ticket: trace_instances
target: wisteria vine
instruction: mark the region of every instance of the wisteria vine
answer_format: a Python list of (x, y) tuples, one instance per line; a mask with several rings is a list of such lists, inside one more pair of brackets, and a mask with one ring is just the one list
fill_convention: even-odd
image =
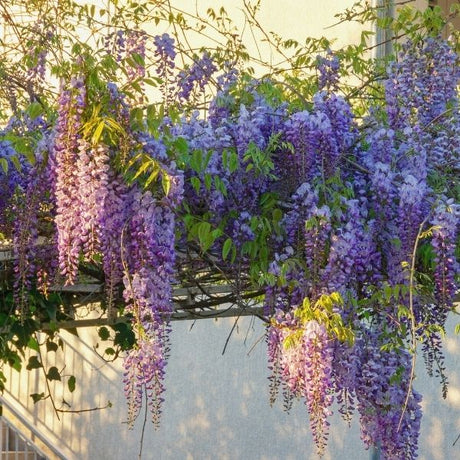
[[(98, 267), (105, 285), (105, 307), (112, 320), (118, 309), (130, 318), (136, 341), (125, 353), (124, 387), (129, 406), (128, 421), (132, 427), (146, 396), (155, 426), (159, 423), (169, 342), (173, 284), (189, 281), (193, 274), (180, 272), (176, 254), (188, 254), (199, 269), (216, 270), (240, 292), (263, 289), (272, 404), (281, 390), (288, 408), (295, 397), (304, 399), (311, 429), (320, 456), (325, 451), (328, 435), (328, 420), (335, 400), (345, 420), (358, 410), (365, 446), (380, 446), (383, 458), (416, 459), (421, 417), (421, 397), (413, 387), (412, 358), (414, 339), (421, 343), (429, 371), (436, 362), (444, 384), (441, 333), (457, 292), (459, 215), (460, 123), (457, 88), (460, 76), (457, 54), (440, 38), (405, 44), (397, 60), (389, 66), (382, 93), (385, 103), (373, 106), (359, 123), (348, 101), (338, 94), (340, 61), (332, 52), (318, 59), (318, 90), (309, 106), (300, 110), (283, 99), (282, 91), (264, 92), (268, 81), (240, 80), (237, 70), (219, 71), (209, 52), (178, 71), (174, 39), (166, 34), (154, 38), (149, 49), (147, 36), (139, 30), (115, 32), (106, 39), (105, 52), (124, 72), (132, 87), (125, 92), (112, 82), (94, 82), (80, 66), (61, 88), (54, 122), (19, 128), (13, 122), (1, 133), (0, 156), (5, 174), (0, 175), (0, 232), (13, 240), (17, 259), (15, 287), (17, 312), (26, 316), (27, 292), (36, 287), (46, 292), (46, 283), (76, 284), (86, 264)], [(162, 110), (140, 108), (145, 55), (150, 50), (157, 65), (155, 72), (163, 98)], [(36, 134), (34, 166), (30, 166), (10, 141), (23, 129)], [(215, 80), (219, 88), (206, 117), (189, 110)], [(39, 254), (42, 237), (53, 247), (54, 264)]]

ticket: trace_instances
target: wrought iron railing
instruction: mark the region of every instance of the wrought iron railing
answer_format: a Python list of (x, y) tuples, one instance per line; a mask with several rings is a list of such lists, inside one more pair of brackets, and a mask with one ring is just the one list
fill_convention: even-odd
[(35, 444), (2, 416), (0, 419), (0, 430), (1, 434), (0, 439), (0, 460), (49, 460), (49, 457), (44, 454)]

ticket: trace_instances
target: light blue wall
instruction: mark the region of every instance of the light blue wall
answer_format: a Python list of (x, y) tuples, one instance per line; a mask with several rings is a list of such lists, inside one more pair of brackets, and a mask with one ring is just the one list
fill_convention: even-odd
[[(228, 348), (222, 357), (222, 351), (232, 325), (232, 320), (211, 321), (206, 320), (189, 323), (174, 323), (172, 355), (168, 366), (167, 389), (162, 426), (158, 432), (147, 431), (152, 451), (145, 450), (145, 459), (230, 459), (255, 460), (298, 459), (315, 459), (315, 450), (308, 427), (308, 416), (302, 402), (295, 403), (290, 415), (283, 412), (281, 400), (273, 408), (269, 406), (265, 341), (261, 340), (264, 328), (260, 321), (242, 317), (237, 331), (231, 337)], [(448, 331), (446, 342), (450, 383), (449, 399), (443, 400), (440, 395), (440, 387), (435, 379), (426, 378), (422, 360), (419, 358), (417, 389), (424, 394), (424, 416), (420, 441), (420, 460), (460, 459), (460, 441), (452, 446), (460, 430), (460, 385), (457, 356), (460, 339)], [(332, 419), (329, 447), (324, 458), (335, 460), (368, 460), (372, 454), (363, 448), (357, 424), (358, 418), (356, 414), (350, 429), (336, 414)], [(453, 330), (453, 321), (448, 329)]]
[[(302, 402), (295, 403), (290, 414), (284, 413), (281, 400), (273, 407), (269, 407), (266, 348), (263, 338), (263, 324), (257, 319), (241, 318), (222, 357), (222, 351), (233, 324), (231, 319), (173, 323), (171, 342), (171, 355), (167, 370), (165, 402), (160, 430), (154, 431), (150, 421), (145, 425), (142, 460), (292, 460), (317, 458), (308, 426), (308, 415)], [(79, 331), (79, 338), (63, 332), (64, 353), (49, 354), (47, 366), (56, 365), (66, 375), (74, 374), (77, 379), (77, 388), (71, 395), (60, 382), (53, 382), (56, 405), (64, 409), (79, 410), (106, 406), (109, 400), (113, 407), (76, 414), (61, 413), (59, 421), (54, 414), (49, 399), (34, 405), (28, 395), (46, 390), (41, 373), (12, 371), (8, 376), (9, 389), (4, 396), (14, 405), (71, 460), (138, 460), (143, 420), (143, 413), (132, 432), (126, 425), (126, 403), (123, 395), (121, 362), (106, 364), (94, 352), (93, 347), (97, 342), (96, 330), (89, 329)], [(426, 378), (421, 357), (417, 369), (417, 388), (424, 394), (422, 432), (420, 438), (420, 460), (460, 460), (460, 441), (453, 445), (460, 432), (460, 375), (458, 361), (460, 354), (460, 338), (453, 334), (455, 317), (449, 324), (446, 340), (447, 366), (450, 383), (448, 399), (442, 400), (437, 380)], [(372, 454), (364, 449), (360, 440), (357, 415), (350, 429), (339, 417), (333, 416), (326, 460), (369, 460)]]

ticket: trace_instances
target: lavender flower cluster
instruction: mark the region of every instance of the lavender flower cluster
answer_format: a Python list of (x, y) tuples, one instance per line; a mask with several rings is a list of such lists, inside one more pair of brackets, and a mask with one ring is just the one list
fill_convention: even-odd
[(356, 394), (357, 404), (360, 415), (362, 438), (366, 446), (379, 445), (382, 457), (386, 459), (412, 459), (417, 457), (418, 439), (422, 414), (420, 402), (422, 398), (411, 386), (410, 372), (411, 366), (411, 355), (405, 350), (382, 351), (380, 347), (379, 338), (370, 333), (362, 346), (361, 366), (357, 375)]
[[(144, 133), (132, 133), (131, 143), (161, 165), (163, 175), (167, 175), (170, 182), (169, 193), (165, 196), (143, 192), (137, 184), (128, 185), (115, 166), (116, 150), (102, 138), (96, 146), (82, 135), (86, 105), (86, 84), (83, 79), (75, 78), (69, 88), (64, 88), (61, 94), (58, 120), (53, 137), (54, 141), (50, 153), (50, 162), (55, 180), (54, 194), (56, 215), (55, 219), (59, 258), (59, 271), (68, 285), (77, 281), (79, 266), (84, 261), (96, 262), (101, 255), (106, 288), (106, 304), (108, 315), (113, 316), (119, 288), (122, 284), (126, 312), (132, 315), (138, 344), (126, 354), (125, 390), (129, 405), (129, 424), (133, 424), (142, 404), (142, 395), (146, 394), (155, 425), (159, 419), (168, 346), (169, 322), (172, 311), (172, 286), (175, 262), (175, 215), (172, 209), (181, 203), (183, 192), (183, 175), (168, 158), (162, 142)], [(123, 123), (127, 106), (122, 95), (111, 84), (107, 89), (109, 96), (108, 112)]]
[(178, 73), (177, 77), (178, 97), (183, 100), (188, 101), (194, 89), (199, 93), (202, 93), (208, 85), (212, 76), (217, 70), (217, 68), (208, 53), (204, 53), (202, 57), (194, 60), (192, 65)]

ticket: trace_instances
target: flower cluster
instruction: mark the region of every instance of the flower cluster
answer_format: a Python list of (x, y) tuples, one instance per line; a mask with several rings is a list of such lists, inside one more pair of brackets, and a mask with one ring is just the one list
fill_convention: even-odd
[(80, 132), (82, 125), (82, 118), (86, 105), (86, 88), (84, 80), (81, 76), (72, 79), (70, 88), (61, 90), (59, 101), (58, 117), (55, 129), (53, 156), (56, 180), (54, 193), (56, 198), (56, 217), (55, 222), (57, 230), (58, 240), (59, 266), (61, 274), (65, 277), (67, 283), (73, 283), (77, 277), (79, 255), (82, 243), (81, 236), (82, 221), (81, 216), (81, 201), (75, 198), (80, 196), (78, 172), (75, 167), (78, 157)]
[(314, 98), (314, 111), (303, 111), (294, 113), (287, 122), (284, 129), (287, 141), (292, 144), (293, 149), (292, 168), (299, 185), (303, 182), (317, 178), (322, 174), (328, 178), (334, 175), (342, 156), (349, 151), (356, 139), (356, 132), (350, 107), (341, 97), (319, 93)]
[[(268, 333), (269, 358), (269, 366), (272, 371), (271, 382), (272, 399), (277, 394), (279, 383), (283, 383), (284, 400), (288, 401), (294, 397), (304, 397), (309, 414), (311, 430), (320, 455), (323, 453), (328, 437), (328, 425), (327, 417), (331, 414), (330, 407), (334, 399), (332, 394), (333, 382), (331, 370), (332, 368), (333, 350), (330, 339), (324, 327), (315, 320), (310, 320), (303, 324), (292, 314), (278, 310), (275, 314)], [(300, 330), (300, 334), (295, 332)]]
[(131, 58), (133, 62), (128, 68), (128, 79), (130, 80), (143, 78), (145, 75), (145, 68), (144, 64), (146, 49), (145, 50), (146, 40), (146, 32), (139, 30), (133, 30), (128, 32), (126, 42), (125, 53), (126, 51), (127, 56)]
[[(45, 79), (46, 67), (49, 48), (47, 44), (52, 40), (55, 34), (54, 27), (50, 26), (50, 24), (45, 24), (41, 21), (37, 21), (32, 27), (34, 37), (26, 55), (26, 63), (27, 69), (25, 77), (28, 85), (36, 86), (44, 83)], [(32, 88), (28, 88), (29, 92)]]
[(458, 64), (458, 57), (445, 41), (429, 37), (424, 43), (418, 43), (414, 52), (414, 45), (409, 42), (405, 44), (399, 60), (391, 64), (389, 71), (389, 77), (386, 84), (387, 110), (390, 124), (393, 128), (407, 126), (414, 120), (423, 126), (435, 120), (448, 114), (448, 104), (456, 99), (456, 86), (460, 77), (460, 72)]
[(340, 62), (337, 56), (335, 55), (329, 50), (326, 57), (319, 56), (317, 59), (318, 63), (317, 66), (319, 74), (318, 87), (320, 91), (324, 90), (328, 90), (335, 91), (338, 89), (339, 79)]
[(204, 53), (202, 57), (194, 60), (192, 65), (178, 73), (177, 77), (178, 97), (188, 102), (194, 89), (199, 93), (203, 92), (208, 84), (214, 72), (216, 72), (217, 68), (208, 53)]
[[(142, 399), (141, 395), (145, 392), (152, 413), (154, 424), (158, 425), (162, 399), (163, 385), (168, 346), (169, 320), (173, 311), (172, 300), (172, 283), (174, 278), (175, 256), (175, 218), (170, 206), (172, 199), (181, 195), (180, 189), (173, 192), (172, 197), (167, 196), (163, 202), (155, 200), (149, 192), (143, 194), (133, 189), (131, 215), (127, 222), (126, 234), (122, 236), (122, 257), (124, 261), (124, 296), (126, 303), (126, 310), (133, 315), (135, 328), (138, 336), (138, 342), (135, 348), (129, 352), (125, 360), (125, 382), (125, 391), (129, 404), (128, 422), (132, 425), (141, 407)], [(137, 360), (138, 364), (132, 363)]]
[[(455, 280), (459, 272), (454, 253), (459, 223), (458, 206), (453, 198), (439, 198), (440, 183), (444, 192), (453, 190), (458, 180), (454, 176), (460, 152), (455, 134), (458, 129), (458, 108), (455, 89), (459, 76), (453, 67), (457, 57), (447, 46), (430, 39), (421, 47), (414, 49), (406, 45), (401, 59), (390, 68), (385, 93), (387, 120), (376, 111), (369, 114), (364, 131), (365, 142), (359, 141), (351, 112), (345, 103), (331, 92), (320, 92), (315, 96), (313, 110), (293, 113), (285, 124), (284, 135), (292, 147), (292, 154), (279, 165), (290, 171), (287, 175), (298, 189), (289, 199), (289, 208), (282, 222), (286, 235), (277, 241), (270, 273), (277, 281), (266, 290), (266, 313), (277, 311), (276, 322), (282, 325), (305, 298), (315, 299), (323, 293), (338, 291), (347, 300), (340, 312), (343, 321), (353, 325), (355, 343), (352, 348), (335, 339), (335, 359), (329, 363), (333, 389), (340, 404), (340, 411), (348, 420), (354, 407), (359, 410), (365, 445), (379, 445), (384, 458), (415, 458), (421, 417), (420, 404), (421, 396), (413, 390), (409, 375), (410, 355), (398, 346), (389, 350), (381, 350), (383, 337), (404, 341), (408, 338), (399, 336), (398, 325), (389, 318), (397, 316), (393, 303), (374, 295), (377, 289), (388, 285), (391, 298), (412, 310), (427, 332), (431, 325), (443, 327), (456, 289)], [(291, 391), (297, 394), (306, 377), (297, 371), (307, 366), (306, 359), (298, 350), (284, 351), (281, 345), (287, 338), (271, 325), (267, 333), (272, 400), (276, 395), (275, 384), (285, 381)], [(434, 282), (433, 301), (426, 302), (410, 282), (410, 267), (424, 242), (426, 238), (434, 252)], [(423, 340), (423, 349), (429, 372), (437, 360), (444, 393), (446, 384), (440, 336), (430, 331)], [(366, 306), (362, 317), (355, 299), (360, 299)], [(323, 74), (329, 70), (329, 63), (322, 60)], [(436, 79), (438, 73), (447, 74), (442, 83)], [(291, 330), (302, 330), (303, 325), (290, 325)], [(409, 325), (410, 314), (399, 321)], [(413, 289), (411, 305), (406, 289)], [(330, 90), (332, 86), (325, 80), (320, 84)], [(366, 309), (374, 310), (369, 322)], [(433, 59), (442, 61), (438, 69)]]
[[(11, 213), (11, 205), (15, 191), (24, 191), (27, 185), (27, 163), (22, 155), (19, 156), (9, 141), (0, 140), (0, 233), (8, 236), (8, 226), (9, 222), (12, 218)], [(15, 158), (19, 164), (20, 171), (15, 164)]]
[(164, 35), (154, 37), (154, 43), (155, 49), (154, 54), (156, 62), (156, 72), (158, 76), (162, 81), (161, 86), (163, 98), (166, 105), (172, 102), (172, 92), (173, 90), (171, 85), (173, 81), (173, 71), (175, 67), (175, 62), (174, 62), (176, 54), (174, 39), (165, 33)]
[[(458, 221), (459, 223), (460, 206), (451, 201), (447, 203), (440, 203), (435, 209), (434, 217), (431, 222), (433, 226), (433, 230), (432, 245), (436, 255), (435, 260), (436, 266), (434, 271), (434, 275), (436, 294), (436, 299), (440, 307), (448, 310), (452, 304), (454, 295), (457, 289), (455, 281), (455, 276), (459, 271), (458, 263), (455, 258), (455, 247), (459, 230)], [(438, 312), (437, 317), (442, 316), (442, 312)]]

